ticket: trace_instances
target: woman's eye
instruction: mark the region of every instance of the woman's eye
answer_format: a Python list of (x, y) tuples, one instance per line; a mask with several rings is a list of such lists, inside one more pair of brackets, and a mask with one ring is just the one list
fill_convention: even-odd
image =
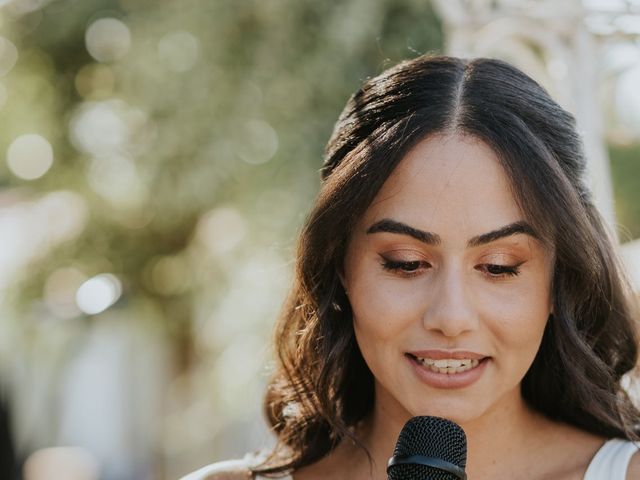
[(514, 276), (518, 275), (519, 271), (519, 265), (510, 266), (506, 265), (485, 264), (477, 267), (479, 269), (484, 271), (490, 277), (496, 278)]
[(431, 265), (427, 262), (419, 260), (403, 261), (399, 261), (387, 259), (383, 258), (382, 265), (385, 270), (397, 272), (404, 274), (408, 276), (416, 275), (421, 267), (427, 268)]

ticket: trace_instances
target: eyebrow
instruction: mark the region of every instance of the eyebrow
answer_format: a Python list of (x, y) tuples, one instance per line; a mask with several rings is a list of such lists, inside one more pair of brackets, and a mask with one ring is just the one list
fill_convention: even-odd
[[(442, 241), (440, 236), (434, 233), (421, 230), (399, 221), (386, 218), (375, 223), (368, 228), (366, 234), (385, 232), (406, 235), (416, 239), (428, 245), (440, 245)], [(504, 226), (490, 232), (475, 236), (468, 240), (467, 247), (471, 248), (490, 243), (499, 239), (519, 234), (525, 234), (537, 239), (539, 238), (532, 226), (524, 221), (519, 221)]]

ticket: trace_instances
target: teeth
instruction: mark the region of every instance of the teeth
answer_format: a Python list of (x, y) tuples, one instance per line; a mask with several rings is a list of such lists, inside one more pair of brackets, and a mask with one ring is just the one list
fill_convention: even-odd
[(425, 358), (416, 357), (416, 359), (426, 367), (435, 372), (445, 374), (450, 374), (459, 373), (473, 369), (479, 365), (479, 360), (475, 359), (444, 359), (436, 360)]

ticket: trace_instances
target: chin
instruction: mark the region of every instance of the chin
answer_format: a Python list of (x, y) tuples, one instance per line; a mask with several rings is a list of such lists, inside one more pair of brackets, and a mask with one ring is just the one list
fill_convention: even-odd
[(482, 416), (483, 411), (476, 402), (462, 399), (459, 401), (449, 399), (438, 402), (439, 401), (432, 402), (428, 405), (410, 409), (412, 416), (433, 416), (445, 418), (458, 424), (462, 425), (470, 423)]

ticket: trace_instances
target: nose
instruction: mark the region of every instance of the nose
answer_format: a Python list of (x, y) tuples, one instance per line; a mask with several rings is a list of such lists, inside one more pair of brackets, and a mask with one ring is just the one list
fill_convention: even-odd
[(474, 329), (478, 323), (478, 316), (477, 305), (474, 301), (469, 283), (465, 278), (463, 270), (460, 266), (451, 265), (443, 269), (435, 275), (434, 281), (430, 286), (429, 301), (426, 306), (423, 317), (423, 324), (426, 329), (437, 332), (446, 337), (456, 337)]

